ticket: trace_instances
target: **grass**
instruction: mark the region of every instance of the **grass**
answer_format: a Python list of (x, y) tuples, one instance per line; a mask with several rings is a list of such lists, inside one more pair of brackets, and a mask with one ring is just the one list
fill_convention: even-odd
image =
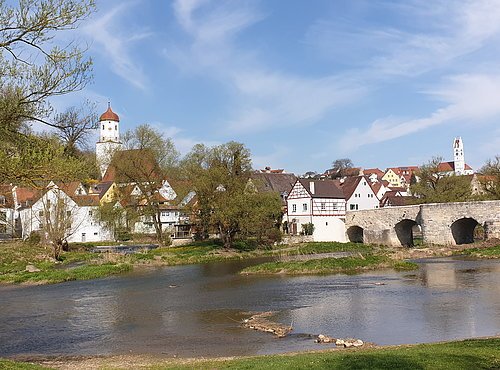
[[(500, 369), (500, 338), (488, 338), (448, 342), (387, 347), (328, 351), (248, 357), (229, 359), (165, 359), (137, 357), (99, 358), (92, 359), (91, 363), (99, 368), (114, 369), (140, 368), (157, 370), (166, 369), (327, 369), (363, 370), (374, 369), (422, 370), (422, 369), (435, 370)], [(45, 369), (36, 365), (9, 361), (0, 359), (0, 369)], [(69, 360), (72, 368), (85, 368), (85, 360)], [(62, 364), (69, 365), (63, 360), (59, 360)]]
[(0, 359), (0, 369), (5, 370), (40, 370), (47, 369), (49, 368), (36, 364), (29, 363), (23, 362), (17, 362), (5, 359)]
[(455, 253), (458, 254), (465, 255), (477, 258), (500, 258), (500, 245), (491, 247), (483, 248), (474, 248), (463, 250)]
[(351, 273), (362, 271), (385, 268), (394, 268), (400, 270), (409, 270), (418, 268), (418, 265), (410, 262), (400, 261), (393, 260), (385, 256), (379, 255), (365, 255), (367, 256), (354, 257), (332, 258), (315, 259), (303, 261), (273, 262), (264, 263), (246, 268), (241, 272), (244, 274), (271, 274), (282, 273), (294, 275), (303, 274)]
[[(74, 245), (69, 252), (62, 252), (61, 261), (56, 261), (50, 258), (51, 248), (27, 244), (22, 242), (0, 244), (0, 282), (11, 283), (28, 283), (39, 284), (98, 278), (113, 274), (118, 274), (129, 271), (136, 265), (145, 265), (164, 266), (188, 264), (196, 264), (266, 256), (303, 255), (337, 252), (348, 252), (363, 253), (370, 256), (366, 260), (357, 261), (358, 265), (352, 265), (352, 260), (344, 261), (345, 266), (333, 266), (338, 260), (325, 260), (311, 261), (304, 266), (294, 266), (291, 261), (287, 267), (293, 269), (293, 273), (303, 273), (310, 268), (311, 273), (352, 272), (360, 269), (379, 268), (388, 264), (388, 258), (372, 256), (376, 253), (383, 253), (382, 249), (367, 245), (352, 243), (322, 242), (301, 244), (291, 247), (287, 245), (281, 245), (259, 249), (253, 241), (237, 243), (237, 249), (225, 250), (219, 240), (210, 240), (177, 247), (164, 247), (132, 254), (106, 253), (93, 253), (88, 251), (89, 245)], [(30, 272), (25, 271), (27, 265), (33, 265), (42, 271)], [(394, 267), (408, 269), (408, 265), (403, 262)], [(371, 263), (374, 258), (377, 262)]]
[(292, 355), (277, 355), (219, 361), (198, 361), (192, 364), (180, 365), (167, 364), (151, 366), (150, 369), (188, 368), (231, 369), (355, 369), (359, 370), (366, 369), (390, 369), (409, 370), (428, 369), (437, 370), (496, 369), (500, 369), (500, 338), (492, 339), (477, 339), (454, 342), (431, 344), (423, 344), (411, 346), (401, 346), (390, 348), (322, 352), (318, 353), (304, 353)]

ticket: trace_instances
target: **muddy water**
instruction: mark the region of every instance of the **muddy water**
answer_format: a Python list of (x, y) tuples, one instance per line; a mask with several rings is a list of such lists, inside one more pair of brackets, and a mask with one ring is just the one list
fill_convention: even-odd
[[(81, 355), (137, 353), (167, 354), (188, 357), (246, 355), (326, 348), (315, 343), (307, 334), (325, 334), (336, 337), (353, 337), (380, 344), (392, 344), (426, 342), (500, 334), (500, 261), (469, 261), (448, 258), (419, 261), (420, 269), (415, 272), (398, 273), (388, 270), (351, 276), (341, 275), (292, 277), (281, 276), (269, 277), (243, 276), (237, 273), (253, 261), (243, 261), (140, 270), (125, 276), (44, 286), (26, 287), (0, 287), (0, 356), (33, 355)], [(238, 322), (249, 312), (276, 311), (275, 320), (294, 326), (293, 335), (282, 339), (240, 327)]]

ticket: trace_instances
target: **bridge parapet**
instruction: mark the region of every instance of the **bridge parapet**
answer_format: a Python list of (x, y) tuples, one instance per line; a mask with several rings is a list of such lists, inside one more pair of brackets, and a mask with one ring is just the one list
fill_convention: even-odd
[(417, 225), (421, 226), (424, 243), (429, 244), (459, 244), (471, 242), (476, 224), (484, 225), (486, 238), (500, 238), (500, 201), (481, 201), (479, 202), (463, 202), (426, 204), (346, 212), (346, 226), (347, 234), (357, 229), (357, 233), (362, 233), (363, 242), (398, 246), (405, 245), (412, 242), (412, 226)]

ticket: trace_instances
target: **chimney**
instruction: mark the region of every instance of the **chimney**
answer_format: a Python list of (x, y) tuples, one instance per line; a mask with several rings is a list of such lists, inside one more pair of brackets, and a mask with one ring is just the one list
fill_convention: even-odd
[(309, 186), (311, 194), (315, 194), (315, 185), (314, 181), (311, 181), (309, 184)]

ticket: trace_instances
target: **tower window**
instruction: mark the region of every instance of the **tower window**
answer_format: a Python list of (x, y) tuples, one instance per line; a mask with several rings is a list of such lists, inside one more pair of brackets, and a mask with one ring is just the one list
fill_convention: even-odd
[(102, 127), (103, 131), (105, 128), (105, 126), (103, 124)]
[(115, 125), (115, 130), (117, 130), (117, 125)]

